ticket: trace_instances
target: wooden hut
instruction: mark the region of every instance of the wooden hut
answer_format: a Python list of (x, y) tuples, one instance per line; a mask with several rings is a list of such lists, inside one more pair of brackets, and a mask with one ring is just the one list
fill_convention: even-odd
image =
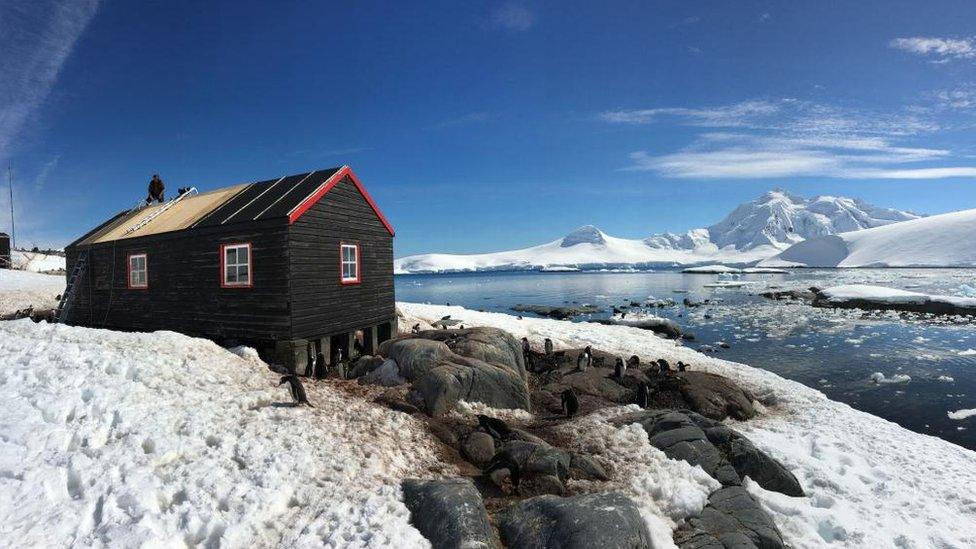
[(322, 373), (324, 367), (353, 356), (357, 338), (366, 354), (396, 331), (392, 244), (395, 231), (350, 168), (343, 167), (316, 171), (197, 193), (191, 191), (170, 201), (119, 213), (66, 247), (68, 285), (56, 318), (73, 325), (137, 331), (171, 330), (228, 344), (252, 344), (267, 358), (306, 375)]

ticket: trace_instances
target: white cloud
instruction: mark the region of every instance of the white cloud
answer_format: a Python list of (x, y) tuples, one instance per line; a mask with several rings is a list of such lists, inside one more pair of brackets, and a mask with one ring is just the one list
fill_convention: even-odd
[(94, 16), (98, 6), (98, 0), (59, 1), (55, 0), (8, 0), (0, 4), (0, 62), (0, 146), (0, 159), (9, 156), (12, 144), (19, 135), (30, 117), (43, 103), (48, 96), (78, 39)]
[(502, 6), (494, 10), (491, 15), (491, 22), (495, 25), (511, 31), (524, 31), (529, 29), (535, 22), (535, 17), (533, 13), (525, 7), (518, 4), (510, 3)]
[(603, 112), (599, 118), (610, 123), (643, 124), (669, 122), (691, 127), (712, 127), (720, 130), (700, 133), (690, 145), (676, 152), (656, 154), (646, 151), (632, 152), (629, 156), (631, 163), (623, 170), (656, 172), (667, 177), (707, 179), (752, 179), (794, 177), (925, 179), (972, 176), (976, 169), (965, 166), (910, 166), (920, 162), (948, 162), (953, 158), (950, 150), (908, 146), (902, 143), (909, 137), (938, 131), (942, 126), (918, 112), (875, 113), (857, 112), (830, 106), (788, 99), (777, 101), (749, 101), (726, 106), (702, 108), (662, 108)]
[(937, 106), (944, 108), (966, 110), (976, 108), (976, 86), (969, 85), (952, 89), (944, 89), (931, 92), (930, 96)]
[(936, 58), (936, 62), (946, 62), (952, 59), (971, 59), (976, 58), (976, 41), (972, 38), (911, 37), (910, 37), (897, 38), (888, 43), (891, 47), (919, 55), (932, 57)]

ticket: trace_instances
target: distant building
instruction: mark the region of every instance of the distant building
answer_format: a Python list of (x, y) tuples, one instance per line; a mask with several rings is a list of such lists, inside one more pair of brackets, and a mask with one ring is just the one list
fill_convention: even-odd
[(5, 233), (0, 233), (0, 268), (12, 268), (12, 261), (10, 241), (10, 237)]
[(68, 288), (62, 321), (74, 325), (138, 331), (170, 330), (216, 340), (221, 343), (254, 345), (267, 359), (289, 366), (306, 375), (321, 373), (322, 363), (312, 364), (320, 353), (327, 363), (334, 363), (341, 349), (343, 358), (352, 356), (357, 334), (368, 354), (380, 342), (396, 335), (393, 272), (393, 228), (348, 166), (312, 172), (182, 196), (176, 200), (118, 214), (66, 247)]

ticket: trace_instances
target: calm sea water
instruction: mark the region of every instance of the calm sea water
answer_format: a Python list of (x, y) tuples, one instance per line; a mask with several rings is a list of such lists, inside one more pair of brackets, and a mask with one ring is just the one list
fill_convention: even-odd
[[(685, 343), (692, 348), (728, 343), (730, 348), (718, 348), (715, 356), (760, 367), (820, 390), (832, 398), (919, 432), (934, 435), (976, 451), (976, 416), (961, 420), (950, 419), (946, 412), (976, 408), (976, 352), (965, 352), (976, 347), (976, 323), (963, 319), (922, 319), (889, 313), (880, 314), (814, 308), (800, 303), (765, 300), (757, 294), (768, 289), (822, 287), (850, 283), (866, 283), (930, 293), (965, 295), (976, 285), (976, 270), (881, 269), (873, 270), (800, 270), (786, 274), (742, 275), (739, 280), (750, 283), (742, 288), (712, 288), (705, 286), (719, 280), (719, 275), (698, 275), (675, 272), (617, 273), (473, 273), (442, 275), (404, 275), (396, 277), (397, 300), (458, 305), (473, 309), (508, 313), (516, 303), (559, 306), (583, 302), (605, 307), (608, 312), (578, 319), (609, 316), (610, 307), (653, 299), (674, 299), (677, 306), (651, 309), (655, 314), (671, 318), (696, 335), (696, 341)], [(706, 306), (686, 308), (680, 304), (685, 296), (714, 301)], [(897, 376), (910, 376), (910, 382), (878, 383), (870, 378), (877, 371), (889, 380)]]

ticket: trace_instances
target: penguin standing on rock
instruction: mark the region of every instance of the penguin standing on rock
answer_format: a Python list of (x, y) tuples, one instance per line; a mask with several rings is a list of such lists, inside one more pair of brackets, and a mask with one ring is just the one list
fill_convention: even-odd
[(634, 368), (640, 368), (640, 358), (636, 355), (632, 355), (627, 362), (627, 369)]
[(660, 369), (660, 373), (667, 374), (671, 372), (671, 368), (670, 364), (664, 358), (656, 360)]
[(570, 418), (574, 416), (578, 412), (580, 405), (578, 398), (574, 391), (570, 388), (563, 391), (561, 397), (562, 405), (562, 409), (565, 415)]
[(685, 372), (687, 368), (687, 365), (681, 361), (678, 361), (677, 366), (678, 373), (679, 372)]
[(551, 339), (549, 338), (545, 338), (544, 345), (544, 347), (545, 353), (547, 357), (552, 355), (553, 353), (553, 343)]
[(482, 414), (478, 414), (477, 419), (480, 427), (487, 433), (497, 440), (505, 440), (512, 434), (511, 430), (504, 421), (488, 416)]
[(513, 491), (517, 492), (520, 480), (520, 468), (518, 463), (507, 451), (501, 451), (496, 454), (483, 469), (483, 474), (495, 482), (493, 474), (497, 471), (504, 470), (508, 470), (508, 477), (512, 485)]
[(308, 400), (303, 386), (298, 376), (294, 373), (290, 373), (280, 378), (278, 386), (288, 383), (291, 395), (295, 404), (299, 406), (304, 405), (312, 406)]
[(614, 373), (614, 377), (619, 380), (623, 378), (623, 375), (625, 367), (622, 358), (618, 356), (615, 361)]
[(636, 396), (636, 404), (643, 408), (647, 408), (649, 404), (649, 389), (648, 384), (644, 382), (640, 382), (637, 389)]

